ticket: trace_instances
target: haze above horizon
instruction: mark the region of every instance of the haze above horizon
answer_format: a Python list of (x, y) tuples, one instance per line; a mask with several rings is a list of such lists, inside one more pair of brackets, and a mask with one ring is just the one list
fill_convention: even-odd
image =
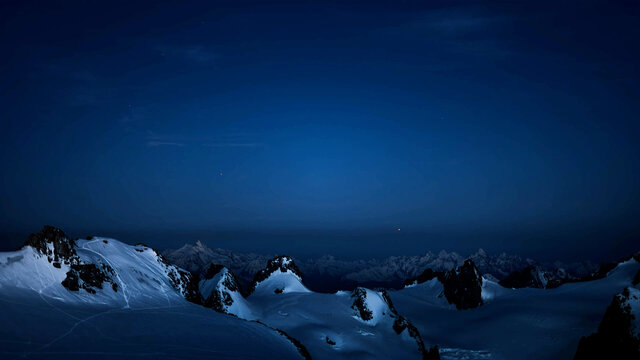
[(0, 41), (5, 55), (0, 60), (0, 159), (2, 248), (12, 247), (18, 238), (51, 223), (74, 235), (109, 235), (129, 242), (141, 236), (169, 248), (200, 240), (238, 250), (254, 249), (264, 252), (332, 253), (337, 256), (411, 254), (443, 250), (465, 253), (479, 248), (541, 258), (614, 258), (639, 250), (640, 185), (640, 64), (640, 2), (589, 1), (571, 4), (553, 2), (499, 3), (437, 1), (396, 3), (290, 2), (275, 4), (247, 2), (137, 3), (37, 2), (21, 1), (0, 3)]

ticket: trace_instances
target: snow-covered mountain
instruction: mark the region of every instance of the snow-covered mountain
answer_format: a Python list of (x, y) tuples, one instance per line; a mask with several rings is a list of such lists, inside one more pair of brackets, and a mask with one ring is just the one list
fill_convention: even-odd
[(240, 293), (230, 271), (224, 267), (212, 266), (213, 270), (208, 271), (210, 278), (200, 281), (200, 291), (205, 299), (205, 306), (210, 306), (215, 310), (244, 319), (258, 321), (274, 329), (283, 331), (304, 346), (304, 351), (314, 358), (331, 359), (411, 358), (438, 359), (438, 352), (436, 347), (427, 349), (416, 328), (396, 311), (387, 294), (359, 287), (352, 292), (343, 291), (333, 294), (324, 294), (311, 291), (304, 285), (300, 271), (291, 257), (285, 256), (278, 256), (269, 260), (266, 267), (257, 272), (245, 298)]
[(0, 337), (3, 341), (0, 358), (69, 359), (84, 359), (88, 357), (118, 358), (163, 357), (180, 359), (203, 358), (300, 358), (300, 351), (288, 337), (277, 331), (258, 323), (245, 321), (213, 312), (195, 303), (202, 302), (197, 279), (188, 272), (168, 262), (154, 250), (144, 245), (131, 246), (108, 238), (69, 239), (61, 230), (47, 226), (40, 233), (30, 236), (24, 247), (16, 252), (0, 253), (0, 314), (4, 326), (0, 327)]
[[(412, 279), (403, 290), (389, 291), (389, 295), (399, 312), (411, 320), (420, 332), (425, 342), (439, 344), (441, 358), (446, 359), (466, 358), (471, 359), (571, 359), (574, 355), (581, 337), (588, 335), (595, 331), (604, 311), (612, 296), (629, 286), (640, 269), (640, 263), (633, 259), (618, 263), (599, 279), (565, 284), (549, 289), (528, 288), (514, 289), (506, 288), (483, 276), (481, 290), (482, 306), (470, 310), (460, 311), (444, 296), (445, 286), (440, 280), (443, 272), (425, 271), (420, 280)], [(624, 291), (619, 303), (630, 304), (635, 301), (630, 290), (628, 297)], [(634, 358), (630, 357), (603, 356), (595, 358)]]
[(26, 289), (35, 291), (39, 294), (71, 302), (90, 303), (125, 307), (125, 308), (155, 305), (169, 305), (193, 299), (197, 288), (190, 273), (170, 263), (154, 250), (144, 245), (131, 246), (112, 239), (96, 238), (77, 240), (70, 239), (59, 229), (47, 226), (39, 233), (31, 235), (22, 249), (14, 252), (0, 254), (0, 285), (5, 293), (10, 292), (12, 288)]
[[(557, 277), (578, 278), (591, 274), (598, 267), (588, 262), (566, 264), (561, 262), (539, 264), (533, 260), (503, 253), (496, 255), (487, 254), (484, 250), (480, 249), (466, 258), (454, 252), (441, 251), (436, 254), (429, 252), (423, 255), (411, 256), (394, 256), (383, 259), (353, 260), (344, 260), (327, 255), (318, 258), (304, 259), (294, 259), (301, 271), (305, 276), (307, 286), (317, 291), (330, 292), (347, 289), (351, 290), (358, 286), (400, 288), (406, 279), (418, 276), (427, 268), (444, 272), (463, 264), (465, 259), (470, 258), (482, 274), (494, 279), (503, 279), (510, 274), (536, 264), (549, 273), (558, 273)], [(234, 273), (243, 287), (249, 287), (256, 272), (260, 271), (273, 256), (250, 253), (238, 253), (223, 249), (211, 249), (199, 241), (194, 244), (186, 244), (180, 249), (163, 251), (163, 255), (173, 263), (196, 274), (203, 274), (211, 263), (223, 265)]]
[[(604, 315), (596, 332), (581, 339), (574, 359), (579, 360), (598, 358), (633, 359), (640, 359), (640, 269), (635, 275), (630, 285), (614, 296)], [(640, 253), (635, 255), (627, 262), (640, 261)]]
[[(565, 359), (577, 354), (623, 354), (632, 359), (638, 340), (640, 256), (603, 266), (587, 276), (548, 286), (547, 270), (535, 267), (520, 273), (539, 282), (520, 289), (505, 288), (490, 274), (482, 274), (473, 257), (459, 262), (447, 253), (437, 257), (453, 266), (445, 270), (424, 269), (399, 290), (374, 290), (363, 287), (329, 293), (319, 293), (309, 288), (303, 268), (293, 258), (283, 255), (267, 259), (244, 289), (230, 268), (208, 262), (206, 246), (197, 243), (205, 251), (185, 252), (194, 263), (207, 264), (207, 268), (197, 275), (175, 265), (146, 245), (129, 245), (107, 238), (70, 239), (59, 229), (47, 227), (31, 236), (21, 250), (0, 254), (0, 317), (7, 326), (0, 327), (0, 358), (83, 359), (87, 357), (132, 359), (143, 357), (236, 359), (297, 358), (332, 359), (336, 358), (387, 359)], [(324, 259), (325, 273), (334, 273), (341, 261)], [(488, 264), (497, 263), (480, 252), (475, 258)], [(261, 256), (245, 257), (228, 253), (226, 257), (259, 260)]]
[(420, 276), (405, 280), (405, 287), (413, 287), (428, 282), (432, 283), (428, 286), (432, 289), (436, 288), (440, 290), (440, 294), (436, 295), (440, 298), (444, 297), (448, 303), (454, 305), (458, 310), (463, 310), (475, 308), (483, 304), (483, 288), (485, 279), (481, 275), (473, 260), (467, 259), (463, 264), (452, 269), (446, 272), (436, 271), (427, 268)]
[[(247, 297), (243, 296), (232, 272), (221, 266), (210, 265), (202, 278), (171, 264), (154, 250), (144, 245), (131, 246), (108, 238), (69, 239), (60, 229), (45, 227), (40, 233), (32, 235), (21, 250), (0, 254), (0, 300), (9, 305), (2, 308), (0, 315), (10, 326), (0, 330), (3, 341), (10, 343), (1, 354), (31, 358), (82, 358), (88, 354), (110, 357), (133, 358), (153, 350), (155, 357), (188, 358), (386, 358), (438, 358), (437, 348), (426, 349), (417, 329), (394, 309), (389, 298), (376, 291), (361, 289), (353, 293), (323, 294), (312, 292), (303, 284), (300, 271), (291, 257), (279, 256), (268, 261), (267, 266), (256, 273)], [(84, 336), (91, 336), (91, 341), (84, 341)], [(201, 333), (193, 334), (193, 329), (199, 329)], [(136, 341), (141, 341), (139, 348), (135, 348)]]

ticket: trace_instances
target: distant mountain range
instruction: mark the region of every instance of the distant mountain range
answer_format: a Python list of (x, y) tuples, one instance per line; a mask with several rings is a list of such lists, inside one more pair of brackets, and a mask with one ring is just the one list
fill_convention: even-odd
[[(200, 243), (164, 253), (196, 269), (192, 274), (146, 244), (128, 245), (114, 239), (95, 237), (74, 240), (55, 227), (49, 226), (30, 236), (20, 250), (0, 253), (0, 312), (5, 326), (0, 327), (0, 358), (64, 359), (109, 358), (128, 359), (151, 358), (192, 359), (375, 359), (471, 360), (492, 359), (579, 359), (640, 359), (640, 253), (597, 267), (596, 271), (577, 277), (586, 265), (545, 265), (507, 255), (491, 256), (480, 250), (460, 262), (460, 255), (444, 252), (411, 257), (391, 257), (380, 260), (345, 261), (326, 256), (299, 262), (286, 254), (267, 259), (265, 255), (240, 254), (209, 248)], [(361, 286), (329, 292), (313, 291), (306, 271), (317, 277), (350, 281), (371, 281), (375, 275), (390, 282), (421, 270), (417, 276), (405, 279), (398, 289), (374, 289)], [(245, 273), (257, 269), (243, 286), (232, 269)], [(518, 269), (504, 276), (508, 269)]]
[[(416, 277), (428, 268), (437, 271), (445, 271), (463, 264), (466, 258), (472, 259), (482, 274), (497, 281), (505, 278), (510, 274), (524, 269), (530, 266), (535, 266), (557, 279), (577, 279), (589, 275), (598, 269), (597, 265), (588, 261), (571, 263), (556, 262), (552, 263), (540, 263), (530, 259), (524, 259), (518, 256), (504, 253), (493, 255), (486, 253), (482, 248), (466, 257), (454, 252), (441, 251), (437, 254), (429, 252), (422, 255), (408, 256), (393, 256), (382, 259), (343, 260), (329, 255), (307, 259), (293, 258), (305, 277), (305, 284), (311, 289), (317, 291), (332, 292), (340, 290), (352, 290), (359, 286), (371, 287), (400, 288), (406, 279)], [(225, 266), (235, 274), (240, 284), (245, 287), (251, 282), (256, 272), (263, 268), (274, 255), (270, 254), (242, 253), (218, 248), (212, 249), (199, 241), (194, 244), (185, 244), (182, 248), (165, 250), (161, 253), (173, 263), (196, 274), (204, 274), (211, 263)]]

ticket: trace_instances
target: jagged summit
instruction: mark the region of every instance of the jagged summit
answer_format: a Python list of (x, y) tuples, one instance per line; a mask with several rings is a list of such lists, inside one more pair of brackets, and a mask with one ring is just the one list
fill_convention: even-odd
[(25, 243), (25, 246), (30, 246), (42, 254), (46, 255), (49, 262), (54, 264), (55, 267), (60, 268), (60, 263), (62, 262), (69, 265), (78, 263), (78, 258), (75, 250), (76, 242), (68, 237), (61, 229), (49, 225), (45, 225), (40, 232), (31, 234)]
[(209, 267), (203, 277), (204, 277), (205, 280), (208, 280), (212, 278), (224, 269), (226, 269), (223, 265), (212, 263), (209, 266)]
[(84, 239), (72, 239), (60, 229), (52, 226), (45, 226), (40, 232), (30, 235), (23, 248), (14, 252), (0, 254), (0, 286), (10, 291), (22, 289), (36, 290), (40, 294), (50, 296), (65, 302), (72, 303), (79, 302), (88, 303), (111, 304), (128, 308), (138, 304), (161, 303), (173, 303), (186, 300), (197, 302), (201, 300), (193, 283), (191, 274), (170, 263), (154, 250), (144, 245), (131, 246), (113, 239), (97, 237), (88, 237)]
[[(296, 264), (305, 278), (305, 284), (316, 291), (333, 292), (340, 290), (353, 290), (356, 286), (396, 288), (401, 287), (405, 279), (418, 277), (427, 267), (439, 272), (445, 272), (454, 267), (462, 265), (467, 258), (471, 258), (481, 273), (489, 278), (499, 280), (536, 262), (530, 259), (525, 259), (515, 255), (503, 253), (493, 255), (483, 249), (479, 249), (465, 258), (454, 252), (441, 251), (437, 253), (427, 252), (421, 255), (409, 256), (392, 256), (382, 259), (369, 259), (347, 260), (328, 255), (315, 258), (295, 259)], [(242, 253), (229, 250), (197, 245), (192, 243), (175, 250), (166, 250), (162, 253), (173, 263), (196, 274), (204, 274), (211, 262), (223, 265), (235, 274), (243, 288), (249, 289), (256, 273), (264, 268), (266, 263), (274, 256), (268, 254)], [(567, 264), (559, 262), (552, 263), (541, 263), (546, 272), (555, 273), (556, 269), (561, 268), (568, 278), (579, 278), (595, 271), (597, 267), (589, 261)]]
[(260, 288), (262, 293), (271, 292), (278, 294), (288, 292), (306, 292), (310, 291), (302, 284), (302, 276), (300, 271), (291, 257), (286, 255), (280, 255), (269, 260), (265, 268), (257, 272), (247, 294), (252, 294)]
[(216, 264), (211, 264), (204, 277), (198, 284), (199, 290), (204, 300), (203, 305), (211, 308), (218, 312), (237, 316), (244, 319), (252, 320), (256, 318), (252, 313), (241, 292), (240, 287), (233, 273), (223, 266)]
[(549, 275), (538, 265), (531, 265), (522, 270), (514, 272), (498, 283), (507, 288), (523, 288), (527, 287), (534, 288), (547, 288), (550, 280)]
[(446, 273), (443, 280), (444, 294), (450, 304), (454, 304), (460, 310), (471, 309), (479, 306), (483, 304), (482, 295), (482, 286), (483, 280), (477, 267), (471, 259), (466, 259), (462, 265), (455, 268)]
[(457, 309), (462, 310), (474, 308), (482, 305), (483, 301), (482, 293), (483, 285), (483, 278), (480, 273), (473, 260), (469, 258), (464, 261), (462, 265), (453, 268), (446, 272), (436, 271), (429, 268), (424, 270), (419, 276), (405, 280), (405, 287), (410, 287), (425, 283), (435, 279), (442, 284), (443, 289), (442, 292), (448, 303), (455, 305)]

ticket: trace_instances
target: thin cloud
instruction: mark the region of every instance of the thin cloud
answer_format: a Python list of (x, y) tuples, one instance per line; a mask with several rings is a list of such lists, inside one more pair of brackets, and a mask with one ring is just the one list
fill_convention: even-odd
[(182, 147), (186, 146), (186, 144), (177, 142), (159, 141), (147, 141), (147, 146), (151, 147), (166, 146), (173, 146)]
[(206, 143), (202, 146), (209, 147), (260, 147), (264, 145), (261, 143)]

